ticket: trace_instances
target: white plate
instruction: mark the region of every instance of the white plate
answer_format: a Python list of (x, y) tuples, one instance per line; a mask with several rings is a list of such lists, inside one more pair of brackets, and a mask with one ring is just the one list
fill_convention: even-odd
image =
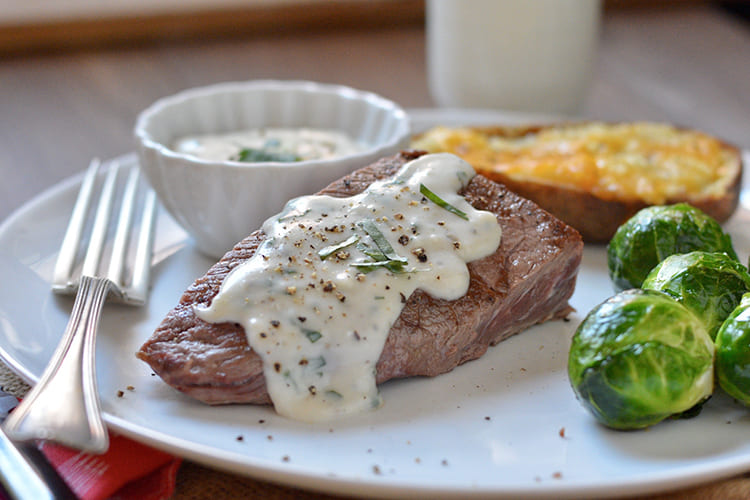
[[(146, 309), (106, 305), (97, 350), (99, 385), (109, 426), (135, 439), (206, 464), (265, 480), (333, 493), (363, 496), (426, 498), (571, 498), (634, 495), (696, 484), (750, 470), (750, 417), (747, 411), (719, 393), (696, 419), (664, 422), (645, 432), (614, 432), (599, 426), (577, 402), (568, 384), (565, 368), (569, 341), (582, 315), (611, 294), (603, 247), (587, 246), (572, 305), (578, 309), (569, 322), (557, 321), (533, 328), (490, 349), (484, 357), (438, 377), (389, 382), (381, 388), (386, 405), (376, 412), (327, 425), (301, 424), (276, 416), (271, 409), (246, 406), (208, 407), (184, 397), (163, 384), (134, 354), (188, 285), (213, 263), (193, 250), (184, 234), (164, 212), (158, 219), (157, 262), (151, 299)], [(0, 226), (0, 272), (5, 284), (0, 289), (0, 355), (18, 373), (29, 381), (38, 379), (66, 323), (73, 299), (50, 293), (51, 269), (80, 180), (76, 177), (49, 190), (20, 209)], [(524, 117), (497, 113), (417, 110), (412, 113), (416, 131), (433, 123), (495, 123), (520, 120)], [(746, 263), (750, 235), (740, 230), (750, 222), (750, 212), (745, 204), (728, 224), (737, 249)]]

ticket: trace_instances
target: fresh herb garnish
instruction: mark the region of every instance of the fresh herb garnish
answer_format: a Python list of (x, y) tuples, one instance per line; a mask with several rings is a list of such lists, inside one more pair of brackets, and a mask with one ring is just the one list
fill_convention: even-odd
[(242, 148), (236, 155), (231, 158), (233, 161), (244, 162), (296, 162), (301, 160), (301, 158), (291, 153), (281, 152), (273, 152), (261, 149), (247, 148)]
[(292, 375), (290, 370), (285, 370), (282, 374), (283, 379), (298, 392), (299, 392), (299, 388), (295, 379)]
[(393, 249), (387, 240), (377, 227), (374, 221), (370, 219), (366, 219), (358, 224), (371, 238), (386, 260), (407, 263), (406, 259), (398, 255)]
[(340, 250), (349, 246), (359, 241), (359, 236), (353, 235), (343, 241), (337, 244), (331, 245), (326, 247), (322, 249), (318, 252), (319, 257), (323, 260), (332, 255)]
[(326, 365), (326, 361), (324, 357), (322, 356), (317, 356), (319, 357), (311, 358), (308, 360), (307, 369), (313, 370), (317, 370), (325, 366)]
[(325, 394), (333, 399), (334, 399), (338, 400), (343, 398), (343, 396), (337, 391), (331, 389), (327, 390), (326, 390)]
[(375, 261), (383, 261), (388, 260), (386, 256), (378, 249), (374, 249), (363, 243), (358, 243), (356, 248), (359, 251), (369, 257)]
[(465, 220), (469, 220), (467, 214), (462, 211), (444, 200), (437, 195), (428, 188), (423, 184), (420, 184), (420, 193), (428, 199), (436, 204), (442, 208), (458, 216)]
[(408, 272), (404, 267), (408, 262), (406, 258), (400, 256), (395, 252), (390, 244), (377, 227), (374, 221), (369, 218), (357, 224), (370, 236), (377, 248), (373, 248), (361, 243), (357, 245), (357, 249), (373, 260), (366, 262), (358, 262), (350, 265), (358, 268), (362, 273), (368, 273), (379, 268), (385, 268), (394, 273), (401, 273)]
[(318, 341), (322, 336), (322, 335), (319, 331), (303, 329), (302, 331), (311, 343), (314, 343)]
[(379, 268), (385, 268), (396, 274), (411, 272), (404, 268), (404, 263), (400, 261), (382, 260), (384, 261), (364, 262), (351, 263), (351, 266), (358, 268), (361, 272), (366, 274)]

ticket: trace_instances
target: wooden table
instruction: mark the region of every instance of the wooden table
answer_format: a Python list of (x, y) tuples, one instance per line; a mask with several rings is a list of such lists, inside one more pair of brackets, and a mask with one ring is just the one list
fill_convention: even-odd
[[(152, 44), (148, 46), (4, 58), (0, 67), (0, 220), (50, 186), (83, 169), (92, 156), (107, 158), (133, 150), (131, 131), (137, 113), (157, 98), (185, 88), (222, 81), (266, 78), (305, 79), (346, 84), (380, 93), (410, 108), (433, 106), (426, 84), (424, 32), (421, 26), (403, 26), (367, 31), (313, 32), (229, 41)], [(750, 150), (750, 25), (714, 7), (694, 3), (678, 9), (617, 9), (606, 12), (594, 82), (581, 115), (585, 117), (609, 120), (663, 120), (705, 130)], [(278, 498), (292, 498), (300, 493), (220, 474), (220, 482)], [(200, 477), (216, 477), (214, 472), (189, 464), (179, 482), (176, 498), (193, 498)], [(748, 481), (740, 478), (697, 493), (720, 492), (727, 499), (727, 489)]]

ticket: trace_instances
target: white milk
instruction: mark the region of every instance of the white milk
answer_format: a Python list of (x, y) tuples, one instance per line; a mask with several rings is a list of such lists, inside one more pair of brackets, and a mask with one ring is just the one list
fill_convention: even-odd
[(557, 113), (575, 113), (580, 107), (585, 97), (595, 60), (601, 12), (601, 0), (427, 0), (427, 62), (430, 90), (437, 105), (449, 107), (474, 107)]

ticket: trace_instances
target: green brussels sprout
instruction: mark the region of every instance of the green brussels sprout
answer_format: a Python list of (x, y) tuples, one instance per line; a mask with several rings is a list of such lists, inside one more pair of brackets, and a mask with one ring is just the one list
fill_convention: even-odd
[(724, 321), (740, 302), (743, 294), (750, 291), (750, 275), (745, 267), (738, 261), (723, 253), (713, 253), (696, 251), (688, 253), (669, 256), (657, 265), (648, 275), (642, 284), (642, 288), (660, 291), (668, 294), (685, 306), (702, 320), (710, 336), (714, 337)]
[(716, 372), (719, 385), (730, 395), (745, 405), (750, 407), (750, 293), (743, 296), (739, 304), (723, 324), (716, 335)]
[(570, 382), (579, 401), (603, 424), (614, 429), (639, 429), (655, 424), (669, 417), (678, 416), (692, 409), (709, 398), (713, 390), (713, 371), (714, 345), (701, 321), (685, 307), (664, 293), (652, 290), (630, 289), (619, 293), (600, 304), (588, 314), (575, 333), (569, 353), (568, 372)]
[(737, 260), (730, 236), (724, 232), (718, 222), (698, 209), (684, 203), (672, 205), (647, 207), (641, 210), (618, 228), (607, 248), (608, 270), (616, 291), (639, 287), (653, 267), (670, 255), (700, 250), (711, 252), (723, 252)]

